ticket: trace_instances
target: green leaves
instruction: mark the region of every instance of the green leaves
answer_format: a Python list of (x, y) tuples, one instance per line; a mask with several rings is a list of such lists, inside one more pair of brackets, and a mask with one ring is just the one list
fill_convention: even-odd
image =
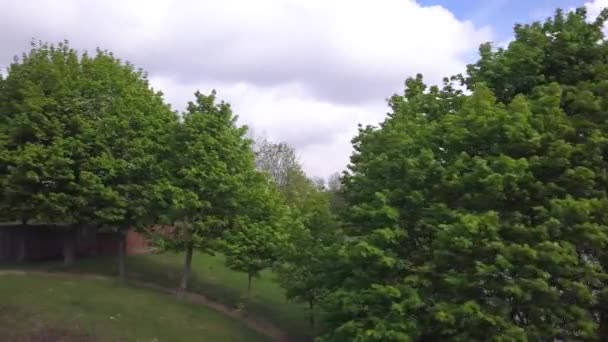
[[(607, 184), (604, 139), (607, 133), (604, 73), (607, 51), (599, 25), (586, 23), (584, 10), (566, 14), (560, 11), (544, 23), (515, 26), (515, 39), (507, 49), (493, 50), (489, 44), (480, 47), (481, 59), (470, 67), (466, 82), (472, 93), (466, 96), (446, 83), (442, 90), (424, 85), (422, 76), (407, 80), (404, 95), (390, 98), (391, 112), (379, 128), (362, 128), (353, 142), (355, 152), (344, 180), (344, 194), (348, 207), (344, 214), (349, 234), (347, 245), (333, 256), (342, 271), (327, 275), (330, 292), (327, 303), (329, 325), (328, 339), (355, 340), (365, 335), (368, 340), (397, 338), (401, 340), (593, 340), (599, 338), (598, 326), (608, 324), (605, 307), (598, 308), (599, 294), (605, 286), (605, 254), (608, 232), (605, 210)], [(415, 293), (418, 300), (404, 303), (397, 293)]]
[(3, 177), (7, 185), (3, 202), (11, 216), (5, 219), (34, 219), (52, 223), (80, 224), (84, 222), (107, 226), (114, 229), (125, 229), (147, 220), (146, 202), (148, 185), (160, 175), (153, 169), (158, 160), (159, 144), (166, 135), (166, 126), (176, 118), (157, 93), (152, 91), (142, 74), (105, 51), (99, 51), (92, 57), (86, 54), (80, 55), (63, 42), (56, 46), (47, 44), (33, 45), (33, 49), (10, 67), (9, 73), (1, 88), (0, 114), (6, 124), (2, 131), (3, 156), (6, 167)]

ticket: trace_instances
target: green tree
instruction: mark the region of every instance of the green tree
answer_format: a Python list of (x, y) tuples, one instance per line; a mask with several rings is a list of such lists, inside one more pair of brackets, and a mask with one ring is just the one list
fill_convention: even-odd
[(291, 223), (291, 219), (288, 209), (284, 204), (274, 184), (270, 183), (266, 175), (256, 172), (243, 198), (236, 226), (233, 230), (227, 231), (223, 238), (224, 247), (223, 251), (226, 257), (226, 265), (231, 269), (246, 273), (248, 277), (247, 298), (250, 299), (251, 295), (252, 279), (259, 276), (259, 272), (272, 266), (277, 260), (285, 239), (286, 229)]
[(474, 94), (465, 97), (447, 82), (441, 90), (436, 87), (426, 88), (420, 77), (407, 80), (405, 95), (391, 98), (392, 113), (379, 128), (362, 128), (354, 141), (355, 153), (344, 181), (344, 191), (349, 207), (346, 218), (349, 240), (335, 256), (335, 265), (326, 282), (333, 292), (326, 302), (331, 330), (325, 337), (332, 340), (376, 340), (381, 341), (427, 340), (592, 340), (598, 337), (594, 312), (604, 272), (588, 251), (602, 250), (606, 243), (605, 191), (597, 191), (595, 172), (572, 163), (576, 148), (567, 141), (575, 130), (574, 121), (559, 107), (564, 100), (558, 84), (537, 87), (529, 97), (516, 96), (506, 104), (500, 103), (485, 84), (476, 84)]
[(275, 143), (262, 139), (256, 142), (256, 163), (259, 169), (265, 172), (272, 178), (279, 189), (283, 201), (290, 209), (290, 214), (287, 220), (289, 227), (285, 231), (284, 238), (280, 246), (280, 252), (274, 268), (278, 275), (277, 281), (286, 291), (287, 299), (305, 303), (309, 306), (309, 317), (311, 328), (315, 328), (316, 307), (325, 291), (323, 274), (327, 264), (332, 262), (326, 258), (330, 255), (329, 251), (339, 241), (336, 222), (330, 210), (330, 194), (324, 191), (320, 181), (315, 182), (307, 177), (298, 162), (295, 149), (285, 143)]
[(2, 122), (2, 152), (3, 204), (4, 219), (26, 222), (35, 220), (64, 227), (64, 264), (69, 265), (73, 261), (75, 233), (95, 220), (95, 204), (91, 199), (104, 188), (99, 176), (85, 169), (91, 158), (99, 154), (101, 148), (95, 134), (95, 119), (100, 113), (100, 108), (95, 105), (98, 99), (93, 93), (87, 93), (83, 86), (81, 60), (89, 60), (85, 54), (80, 58), (76, 51), (68, 47), (66, 42), (56, 46), (45, 44), (32, 44), (32, 50), (12, 63), (1, 88), (0, 115)]
[(83, 88), (98, 98), (96, 106), (103, 108), (95, 123), (97, 140), (101, 146), (101, 152), (87, 163), (86, 169), (99, 176), (103, 185), (103, 190), (93, 199), (96, 204), (95, 218), (102, 228), (119, 234), (118, 261), (118, 273), (121, 278), (125, 278), (125, 234), (130, 229), (136, 229), (155, 223), (157, 215), (152, 211), (153, 186), (162, 176), (160, 162), (168, 152), (165, 144), (171, 132), (168, 128), (175, 124), (177, 117), (163, 101), (162, 93), (154, 91), (150, 86), (143, 71), (137, 70), (129, 63), (123, 63), (108, 52), (98, 51), (94, 59), (82, 59), (83, 79)]
[[(559, 84), (560, 106), (566, 117), (560, 125), (568, 125), (569, 129), (561, 138), (559, 150), (564, 152), (559, 164), (543, 166), (548, 172), (542, 176), (555, 184), (554, 194), (562, 200), (568, 197), (568, 206), (572, 212), (592, 212), (597, 205), (589, 202), (605, 200), (604, 190), (607, 186), (606, 169), (606, 121), (608, 113), (606, 102), (608, 47), (603, 31), (608, 15), (608, 10), (603, 10), (597, 18), (588, 18), (584, 7), (568, 13), (558, 10), (554, 16), (542, 23), (537, 22), (529, 25), (518, 25), (515, 29), (515, 40), (505, 49), (493, 51), (489, 45), (482, 46), (480, 60), (469, 67), (468, 85), (484, 81), (497, 94), (500, 101), (507, 102), (517, 94), (533, 96), (553, 81)], [(588, 244), (584, 240), (573, 243), (580, 258), (590, 262), (599, 263), (605, 272), (608, 268), (608, 260), (599, 236), (596, 244)], [(605, 296), (601, 295), (593, 314), (599, 317), (600, 339), (608, 339), (608, 303)], [(560, 214), (553, 219), (574, 224), (598, 225), (597, 229), (603, 232), (602, 218), (591, 215), (583, 221), (572, 222), (572, 217), (564, 217), (566, 212), (560, 210)], [(606, 293), (606, 283), (602, 282), (594, 291)], [(560, 201), (559, 208), (565, 204)]]
[(254, 169), (254, 157), (249, 140), (245, 138), (246, 127), (239, 127), (229, 105), (223, 102), (216, 103), (215, 91), (208, 96), (197, 92), (195, 102), (190, 102), (179, 123), (174, 126), (169, 144), (171, 155), (167, 155), (161, 167), (164, 171), (164, 175), (154, 188), (155, 199), (162, 221), (173, 226), (174, 230), (162, 233), (165, 247), (175, 250), (186, 251), (183, 274), (180, 285), (182, 291), (186, 290), (190, 273), (193, 250), (197, 249), (207, 253), (212, 253), (220, 248), (218, 239), (226, 234), (226, 230), (235, 229), (239, 221), (240, 205), (246, 196), (248, 182)]
[[(84, 226), (101, 227), (119, 232), (123, 237), (125, 231), (148, 219), (149, 184), (159, 175), (157, 166), (158, 150), (162, 146), (168, 124), (176, 117), (163, 102), (160, 94), (150, 88), (143, 72), (116, 58), (109, 52), (98, 50), (94, 56), (80, 55), (65, 42), (56, 46), (45, 44), (34, 45), (29, 53), (13, 63), (0, 91), (2, 125), (1, 142), (5, 152), (0, 157), (6, 167), (2, 169), (3, 189), (3, 213), (9, 214), (5, 219), (16, 219), (26, 223), (33, 219), (51, 224), (67, 225), (64, 252), (66, 265), (72, 262), (74, 250), (74, 235)], [(120, 245), (119, 274), (124, 277), (124, 237)]]
[(328, 263), (332, 262), (330, 252), (339, 241), (339, 234), (335, 220), (330, 210), (328, 193), (319, 190), (313, 182), (309, 180), (306, 182), (301, 182), (298, 191), (298, 202), (291, 203), (294, 217), (293, 222), (288, 232), (286, 241), (283, 245), (281, 256), (275, 267), (278, 277), (279, 284), (286, 290), (286, 295), (288, 299), (308, 304), (310, 325), (314, 332), (317, 313), (317, 305), (322, 299), (326, 289), (324, 273)]

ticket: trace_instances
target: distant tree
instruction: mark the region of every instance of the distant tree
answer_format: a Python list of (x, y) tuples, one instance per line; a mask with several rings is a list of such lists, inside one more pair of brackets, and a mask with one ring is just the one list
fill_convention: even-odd
[(236, 119), (227, 103), (216, 103), (214, 90), (209, 96), (197, 92), (195, 102), (190, 102), (183, 115), (183, 121), (174, 126), (174, 131), (169, 142), (172, 154), (165, 159), (161, 166), (166, 173), (155, 187), (156, 202), (161, 213), (162, 221), (175, 227), (171, 233), (164, 232), (164, 246), (173, 250), (186, 251), (183, 274), (180, 284), (181, 291), (186, 291), (191, 270), (191, 262), (194, 249), (213, 254), (220, 246), (217, 240), (224, 235), (225, 231), (235, 227), (239, 222), (239, 204), (243, 203), (241, 199), (247, 196), (247, 181), (255, 167), (253, 154), (250, 141), (245, 138), (246, 128), (237, 126)]
[(325, 179), (324, 179), (321, 177), (313, 177), (311, 180), (312, 182), (319, 191), (322, 191), (326, 190), (326, 184)]
[(339, 173), (333, 173), (329, 178), (327, 184), (327, 191), (329, 196), (330, 208), (333, 214), (337, 215), (341, 214), (346, 207), (344, 196), (342, 193), (342, 184), (341, 177)]
[(342, 187), (340, 176), (340, 173), (335, 172), (337, 173), (334, 173), (328, 178), (327, 185), (329, 191), (333, 191), (335, 192), (339, 191)]
[(260, 170), (269, 174), (269, 175), (275, 182), (280, 190), (284, 189), (291, 172), (301, 172), (301, 168), (294, 148), (285, 143), (275, 143), (271, 142), (265, 138), (257, 138), (253, 147), (256, 157), (256, 167)]
[(305, 303), (309, 306), (309, 316), (311, 326), (314, 330), (316, 306), (324, 291), (323, 278), (322, 276), (326, 263), (331, 261), (326, 259), (327, 251), (337, 240), (337, 234), (335, 220), (330, 211), (327, 192), (312, 180), (306, 177), (299, 164), (295, 164), (286, 174), (285, 182), (282, 188), (283, 201), (291, 208), (292, 223), (287, 231), (285, 242), (281, 245), (281, 254), (275, 266), (279, 283), (286, 291), (287, 299)]

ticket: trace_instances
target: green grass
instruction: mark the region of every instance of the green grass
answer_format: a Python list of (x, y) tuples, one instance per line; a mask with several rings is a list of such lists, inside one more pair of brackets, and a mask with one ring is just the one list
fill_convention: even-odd
[(100, 279), (76, 279), (66, 276), (18, 275), (2, 275), (0, 281), (0, 340), (5, 341), (161, 341), (265, 341), (266, 339), (239, 322), (203, 306), (181, 301), (169, 295), (151, 290), (131, 287), (113, 281)]
[[(243, 307), (246, 312), (256, 317), (262, 318), (274, 324), (285, 331), (296, 340), (308, 340), (312, 335), (308, 322), (308, 313), (306, 307), (302, 304), (291, 302), (285, 299), (283, 289), (275, 282), (273, 273), (269, 271), (262, 272), (259, 278), (253, 280), (251, 300), (247, 302), (246, 294), (247, 290), (247, 278), (245, 274), (227, 269), (224, 265), (224, 257), (220, 255), (212, 256), (195, 252), (193, 257), (192, 272), (189, 289), (194, 292), (202, 294), (211, 299), (225, 304), (232, 307)], [(146, 254), (129, 256), (127, 263), (127, 274), (129, 278), (173, 288), (177, 287), (183, 262), (183, 254), (168, 253), (162, 254)], [(58, 262), (38, 264), (34, 264), (35, 268), (39, 269), (112, 275), (116, 275), (116, 259), (109, 257), (76, 260), (74, 267), (66, 269)]]

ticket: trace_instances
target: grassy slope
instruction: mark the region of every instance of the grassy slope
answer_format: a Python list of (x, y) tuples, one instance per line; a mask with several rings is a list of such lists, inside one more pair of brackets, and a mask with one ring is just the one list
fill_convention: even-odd
[(101, 341), (263, 341), (266, 339), (239, 323), (210, 309), (193, 304), (176, 301), (173, 297), (150, 290), (130, 287), (106, 280), (73, 279), (69, 277), (2, 275), (0, 281), (0, 340), (6, 341), (49, 340), (78, 341), (88, 340)]
[[(220, 255), (212, 256), (194, 252), (190, 287), (191, 291), (203, 294), (213, 300), (218, 301), (233, 307), (244, 307), (247, 312), (258, 317), (263, 318), (275, 324), (297, 339), (307, 339), (311, 334), (308, 324), (308, 314), (305, 306), (300, 304), (287, 301), (284, 296), (284, 292), (273, 279), (273, 274), (268, 271), (262, 272), (260, 278), (254, 279), (252, 287), (252, 297), (250, 303), (246, 304), (246, 297), (247, 279), (245, 274), (227, 269), (224, 265), (224, 258)], [(131, 278), (174, 288), (178, 285), (183, 259), (183, 254), (167, 253), (163, 254), (146, 254), (130, 256), (127, 262), (127, 274)], [(50, 270), (91, 273), (111, 275), (116, 275), (116, 262), (114, 258), (104, 257), (78, 260), (72, 268), (66, 270), (58, 263), (36, 264), (35, 267)]]

